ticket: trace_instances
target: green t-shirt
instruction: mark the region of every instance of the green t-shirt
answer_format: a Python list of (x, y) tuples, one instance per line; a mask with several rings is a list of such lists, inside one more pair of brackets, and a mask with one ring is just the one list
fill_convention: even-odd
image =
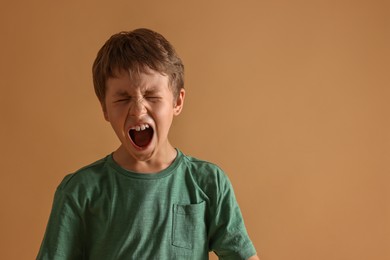
[(59, 260), (64, 259), (74, 260), (81, 259), (103, 260), (136, 259), (208, 259), (208, 251), (214, 251), (222, 259), (246, 259), (256, 253), (246, 231), (241, 214), (228, 178), (216, 165), (187, 156), (178, 150), (178, 154), (175, 160), (167, 169), (155, 174), (139, 174), (122, 169), (110, 155), (72, 174), (66, 176), (56, 191), (52, 210), (45, 235), (37, 259)]

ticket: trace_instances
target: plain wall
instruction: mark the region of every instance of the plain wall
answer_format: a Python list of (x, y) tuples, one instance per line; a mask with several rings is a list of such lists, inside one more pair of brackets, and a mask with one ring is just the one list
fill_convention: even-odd
[(121, 1), (3, 1), (0, 11), (0, 110), (1, 122), (0, 259), (34, 259), (41, 243), (56, 187), (65, 175), (108, 154), (119, 145), (108, 123), (104, 120), (92, 88), (91, 65), (98, 50), (109, 36), (119, 31), (147, 27), (158, 31), (173, 43), (185, 64), (187, 97), (183, 113), (175, 120), (171, 133), (171, 142), (187, 154), (214, 162), (222, 167), (232, 181), (250, 235), (263, 260), (386, 260), (390, 259), (390, 148), (389, 20), (390, 10), (389, 1), (369, 0), (292, 1), (288, 0), (219, 1), (215, 0)]

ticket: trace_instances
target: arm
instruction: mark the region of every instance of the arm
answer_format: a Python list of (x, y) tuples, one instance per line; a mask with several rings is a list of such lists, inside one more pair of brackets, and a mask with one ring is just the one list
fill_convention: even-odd
[(235, 197), (233, 189), (229, 180), (224, 174), (221, 174), (218, 179), (218, 184), (215, 190), (217, 194), (211, 204), (210, 209), (211, 220), (209, 230), (210, 249), (216, 253), (220, 259), (236, 259), (259, 260), (255, 248), (248, 235), (243, 219), (242, 215)]
[(52, 210), (46, 230), (37, 258), (38, 260), (63, 259), (82, 259), (82, 250), (83, 246), (82, 237), (82, 222), (77, 212), (77, 209), (75, 205), (67, 196), (64, 192), (59, 189), (57, 189), (54, 200)]

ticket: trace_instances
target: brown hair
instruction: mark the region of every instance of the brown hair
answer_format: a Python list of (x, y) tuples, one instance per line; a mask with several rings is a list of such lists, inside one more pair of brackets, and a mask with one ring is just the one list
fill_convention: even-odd
[(171, 44), (160, 34), (149, 29), (142, 28), (127, 32), (122, 32), (115, 34), (109, 38), (99, 51), (92, 67), (93, 77), (93, 81), (95, 92), (100, 102), (104, 104), (106, 89), (106, 81), (111, 77), (115, 77), (117, 72), (124, 70), (128, 70), (132, 74), (138, 74), (151, 69), (169, 77), (169, 85), (176, 98), (180, 90), (184, 85), (184, 65)]

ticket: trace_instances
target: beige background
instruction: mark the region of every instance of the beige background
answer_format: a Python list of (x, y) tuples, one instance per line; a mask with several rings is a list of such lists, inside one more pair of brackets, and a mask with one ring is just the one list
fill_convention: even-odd
[(103, 118), (92, 88), (91, 65), (98, 49), (111, 34), (140, 27), (148, 27), (159, 31), (172, 42), (185, 62), (187, 98), (184, 111), (172, 128), (171, 141), (186, 153), (217, 163), (226, 171), (233, 183), (250, 234), (263, 260), (390, 260), (390, 150), (389, 18), (390, 14), (389, 1), (371, 0), (292, 1), (288, 0), (219, 1), (215, 0), (119, 1), (29, 1), (3, 1), (0, 11), (0, 112), (1, 120), (0, 259), (32, 259), (36, 256), (45, 228), (55, 189), (64, 175), (111, 152), (118, 144), (113, 132)]

